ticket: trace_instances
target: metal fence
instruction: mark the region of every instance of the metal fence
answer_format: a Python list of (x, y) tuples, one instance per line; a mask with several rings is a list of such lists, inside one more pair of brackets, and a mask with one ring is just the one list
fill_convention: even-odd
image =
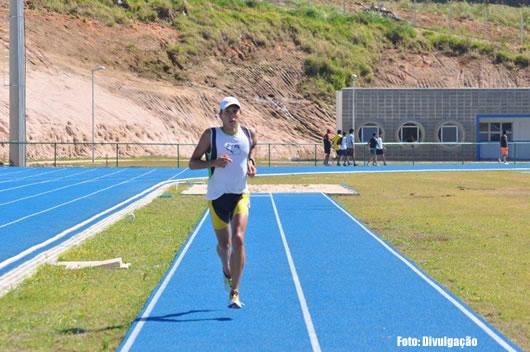
[[(111, 142), (100, 143), (76, 142), (25, 142), (27, 165), (54, 166), (162, 167), (186, 167), (196, 144), (178, 143), (133, 143)], [(462, 163), (482, 161), (486, 162), (497, 161), (501, 156), (498, 142), (485, 142), (483, 143), (385, 143), (384, 153), (386, 161), (391, 163), (456, 162)], [(325, 156), (322, 143), (299, 144), (295, 143), (258, 143), (256, 157), (258, 166), (295, 166), (322, 165)], [(530, 160), (530, 141), (510, 142), (508, 161), (516, 163)], [(357, 143), (355, 147), (355, 161), (362, 165), (367, 165), (371, 158), (368, 145)], [(0, 162), (4, 165), (9, 165), (9, 145), (14, 142), (0, 142)], [(335, 153), (332, 149), (330, 164), (336, 164)]]

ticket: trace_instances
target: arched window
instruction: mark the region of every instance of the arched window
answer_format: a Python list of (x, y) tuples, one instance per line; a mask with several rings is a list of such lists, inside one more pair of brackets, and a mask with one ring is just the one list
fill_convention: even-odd
[(358, 137), (360, 142), (363, 143), (367, 143), (375, 132), (377, 134), (383, 135), (383, 132), (381, 128), (375, 123), (366, 123), (359, 128), (358, 133)]
[(400, 142), (422, 142), (423, 136), (422, 129), (419, 124), (412, 122), (407, 122), (401, 126), (398, 132), (398, 137)]
[(439, 127), (438, 134), (438, 140), (443, 143), (456, 143), (460, 141), (460, 139), (459, 126), (456, 124), (452, 122), (447, 122), (443, 124)]

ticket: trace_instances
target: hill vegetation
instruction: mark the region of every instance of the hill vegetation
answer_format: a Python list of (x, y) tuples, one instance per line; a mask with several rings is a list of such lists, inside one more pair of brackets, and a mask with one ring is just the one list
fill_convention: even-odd
[[(34, 9), (44, 9), (74, 16), (94, 18), (112, 27), (136, 21), (159, 24), (173, 28), (178, 32), (178, 41), (166, 42), (157, 52), (146, 53), (136, 47), (135, 43), (126, 43), (129, 54), (136, 58), (129, 69), (147, 76), (180, 81), (188, 79), (188, 71), (207, 57), (214, 56), (221, 57), (230, 50), (245, 58), (251, 57), (254, 50), (289, 43), (304, 51), (304, 71), (307, 79), (302, 88), (304, 96), (323, 95), (332, 98), (332, 92), (351, 84), (352, 74), (358, 75), (361, 85), (370, 85), (374, 77), (374, 69), (386, 49), (396, 48), (404, 52), (426, 53), (440, 51), (450, 56), (486, 57), (494, 63), (504, 65), (511, 70), (527, 68), (529, 64), (528, 45), (516, 47), (513, 41), (477, 38), (477, 34), (461, 29), (434, 25), (430, 26), (412, 25), (411, 21), (397, 21), (373, 9), (348, 1), (306, 1), (276, 2), (248, 0), (120, 0), (116, 3), (111, 0), (29, 0), (27, 5)], [(408, 0), (386, 1), (388, 7), (409, 15), (429, 12), (450, 18), (479, 21), (483, 19), (486, 5), (465, 2), (448, 4), (442, 2), (415, 4)], [(498, 5), (493, 12), (488, 6), (488, 20), (491, 25), (512, 26), (516, 33), (520, 19), (527, 20), (528, 10)]]

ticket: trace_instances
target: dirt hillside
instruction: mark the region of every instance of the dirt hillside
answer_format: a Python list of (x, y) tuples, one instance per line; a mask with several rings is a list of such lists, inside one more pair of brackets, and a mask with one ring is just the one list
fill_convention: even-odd
[[(95, 73), (97, 141), (194, 143), (205, 128), (217, 123), (215, 115), (219, 99), (226, 95), (235, 95), (242, 101), (245, 124), (255, 130), (261, 142), (317, 142), (326, 127), (335, 128), (335, 109), (333, 98), (309, 101), (302, 95), (300, 85), (304, 81), (303, 54), (294, 47), (279, 46), (265, 50), (248, 45), (245, 51), (222, 48), (189, 72), (189, 79), (179, 84), (152, 78), (143, 78), (135, 72), (134, 56), (130, 55), (131, 45), (137, 50), (155, 50), (180, 35), (172, 29), (157, 25), (135, 24), (110, 27), (93, 20), (26, 10), (27, 84), (27, 141), (91, 141), (91, 68), (104, 64), (108, 69)], [(530, 81), (530, 70), (511, 71), (501, 65), (493, 65), (489, 60), (448, 57), (442, 54), (417, 55), (390, 50), (382, 56), (370, 87), (504, 87), (527, 86)], [(8, 140), (8, 26), (5, 20), (0, 28), (0, 65), (4, 84), (0, 89), (0, 140)], [(29, 148), (30, 157), (49, 153), (51, 147)], [(0, 9), (0, 16), (7, 19), (8, 9), (5, 3)]]

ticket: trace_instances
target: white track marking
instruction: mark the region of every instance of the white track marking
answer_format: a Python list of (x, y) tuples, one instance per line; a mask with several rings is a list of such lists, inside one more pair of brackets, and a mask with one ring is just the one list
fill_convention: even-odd
[(450, 295), (442, 288), (417, 268), (409, 261), (397, 252), (366, 227), (328, 196), (323, 193), (321, 194), (358, 225), (393, 255), (401, 261), (422, 279), (426, 282), (451, 303), (501, 346), (508, 351), (513, 352), (517, 351), (512, 347), (479, 319), (470, 311), (454, 298)]
[[(317, 176), (323, 174), (353, 174), (362, 173), (360, 174), (369, 173), (410, 173), (433, 172), (468, 172), (491, 171), (519, 171), (530, 170), (530, 168), (494, 168), (460, 169), (416, 169), (402, 170), (398, 169), (388, 170), (375, 170), (376, 166), (374, 169), (352, 170), (336, 171), (310, 172), (312, 171), (300, 172), (282, 172), (267, 174), (257, 174), (256, 177), (279, 176), (302, 175)], [(196, 179), (200, 179), (201, 177), (196, 177), (194, 178), (190, 178), (190, 180)], [(205, 177), (201, 178), (203, 179), (207, 177)]]
[(63, 171), (63, 168), (59, 169), (53, 170), (46, 172), (44, 172), (27, 176), (13, 179), (0, 181), (0, 184), (4, 183), (15, 182), (25, 179), (44, 175), (61, 171)]
[[(180, 182), (167, 180), (159, 183), (119, 204), (115, 207), (124, 206), (99, 220), (90, 224), (87, 228), (51, 248), (38, 253), (30, 259), (17, 266), (0, 277), (0, 297), (10, 290), (14, 288), (26, 278), (32, 275), (42, 264), (56, 262), (60, 254), (71, 248), (80, 244), (87, 239), (96, 235), (109, 226), (122, 219), (128, 214), (149, 203), (165, 191), (169, 187)], [(79, 225), (78, 228), (83, 225)]]
[(129, 336), (120, 351), (129, 351), (137, 338), (145, 323), (146, 318), (148, 318), (171, 279), (178, 268), (196, 236), (197, 235), (209, 213), (208, 209), (200, 221), (197, 227), (193, 233), (168, 273), (165, 277), (145, 310)]
[(114, 172), (103, 175), (97, 177), (82, 181), (72, 184), (60, 187), (42, 192), (28, 196), (22, 197), (17, 199), (2, 203), (0, 203), (0, 207), (6, 205), (12, 204), (21, 201), (37, 197), (43, 195), (51, 193), (68, 188), (79, 185), (96, 181), (97, 180), (125, 171), (126, 170), (120, 170)]
[(189, 169), (187, 168), (185, 168), (185, 169), (181, 171), (174, 175), (170, 178), (167, 180), (172, 180), (176, 177), (180, 175)]
[(92, 196), (107, 190), (129, 182), (133, 180), (143, 176), (151, 173), (156, 170), (149, 171), (134, 177), (105, 188), (101, 189), (83, 196), (75, 198), (69, 201), (61, 203), (57, 205), (34, 213), (21, 217), (17, 219), (4, 224), (0, 225), (0, 229), (4, 228), (17, 223), (28, 219), (56, 209), (78, 201)]
[(0, 175), (1, 176), (8, 176), (5, 178), (9, 178), (10, 176), (18, 174), (23, 173), (29, 170), (29, 171), (31, 171), (35, 169), (26, 168), (22, 168), (22, 169), (14, 171), (12, 171), (9, 169), (3, 169)]
[(47, 180), (36, 182), (31, 183), (13, 187), (8, 188), (0, 190), (0, 193), (12, 190), (28, 187), (34, 185), (48, 183), (57, 181), (66, 178), (93, 171), (95, 171), (95, 169), (88, 169), (77, 173), (75, 173), (61, 177), (52, 179), (51, 180)]
[(299, 300), (307, 330), (309, 336), (313, 351), (317, 352), (321, 351), (321, 349), (307, 304), (294, 262), (287, 241), (284, 231), (274, 199), (272, 193), (269, 193), (274, 212), (279, 230), (281, 235), (282, 241), (286, 254), (293, 281), (294, 282), (297, 294)]
[(100, 217), (107, 214), (124, 205), (133, 201), (137, 198), (139, 198), (151, 192), (155, 189), (169, 183), (173, 183), (176, 181), (170, 182), (174, 177), (178, 176), (181, 172), (164, 181), (159, 183), (127, 199), (100, 213), (95, 215), (88, 219), (70, 228), (69, 228), (50, 238), (45, 241), (31, 247), (27, 249), (12, 257), (0, 262), (0, 269), (2, 269), (8, 265), (19, 260), (24, 257), (31, 253), (52, 243), (74, 231), (90, 223)]

